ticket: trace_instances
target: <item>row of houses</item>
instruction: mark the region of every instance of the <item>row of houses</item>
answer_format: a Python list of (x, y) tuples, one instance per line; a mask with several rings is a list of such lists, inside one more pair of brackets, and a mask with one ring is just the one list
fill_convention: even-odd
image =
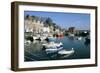
[[(83, 32), (86, 33), (84, 32), (88, 33), (91, 31), (87, 30), (78, 30), (74, 27), (69, 27), (67, 31), (67, 29), (62, 29), (58, 27), (56, 28), (53, 26), (49, 26), (49, 25), (44, 23), (44, 21), (42, 21), (38, 18), (37, 18), (34, 16), (35, 17), (31, 16), (27, 16), (29, 17), (25, 17), (25, 21), (24, 24), (25, 22), (25, 27), (24, 32), (28, 32), (37, 33), (41, 33), (41, 34), (45, 33), (50, 34), (61, 33), (67, 33), (69, 35), (74, 36), (75, 34), (79, 34)], [(66, 31), (67, 32), (65, 32), (65, 31)]]
[[(40, 33), (55, 33), (53, 32), (58, 33), (60, 32), (60, 30), (56, 28), (56, 29), (52, 26), (46, 26), (42, 20), (41, 22), (38, 18), (38, 20), (35, 18), (31, 16), (27, 17), (29, 18), (25, 18), (25, 23), (24, 21), (25, 26), (24, 29), (25, 27), (24, 32)], [(54, 31), (54, 29), (55, 29), (55, 30)]]

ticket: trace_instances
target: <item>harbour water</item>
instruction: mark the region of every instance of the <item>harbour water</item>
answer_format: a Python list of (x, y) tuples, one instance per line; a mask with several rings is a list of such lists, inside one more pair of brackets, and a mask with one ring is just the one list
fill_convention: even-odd
[(86, 43), (85, 40), (86, 42), (85, 38), (87, 37), (82, 37), (82, 39), (80, 40), (77, 39), (77, 37), (70, 37), (66, 36), (62, 38), (55, 38), (57, 39), (53, 42), (62, 42), (63, 44), (63, 48), (67, 50), (71, 50), (69, 49), (74, 48), (74, 52), (75, 51), (72, 55), (64, 57), (56, 57), (52, 58), (51, 56), (46, 54), (46, 53), (43, 49), (43, 45), (42, 44), (46, 42), (44, 41), (40, 42), (42, 41), (33, 41), (33, 42), (29, 44), (25, 44), (24, 47), (25, 48), (24, 53), (24, 61), (38, 61), (53, 60), (60, 60), (64, 59), (62, 60), (67, 59), (65, 60), (72, 59), (85, 59), (90, 58), (90, 43)]

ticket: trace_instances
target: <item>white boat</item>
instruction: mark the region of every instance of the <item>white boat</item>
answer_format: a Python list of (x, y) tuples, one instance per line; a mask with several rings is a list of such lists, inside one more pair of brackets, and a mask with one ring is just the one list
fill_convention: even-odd
[(43, 36), (40, 37), (41, 41), (45, 40), (47, 37)]
[(70, 37), (74, 37), (75, 35), (71, 33), (69, 33), (69, 34)]
[(64, 49), (59, 51), (58, 54), (63, 55), (69, 55), (74, 53), (74, 48), (73, 48), (70, 50), (69, 51)]
[(42, 41), (46, 39), (46, 37), (44, 36), (33, 36), (33, 39), (36, 40), (41, 40)]
[(58, 47), (64, 45), (60, 42), (61, 43), (50, 42), (46, 44), (41, 44), (47, 48), (52, 47)]
[(82, 37), (77, 37), (77, 40), (82, 40)]
[(35, 40), (39, 38), (40, 37), (34, 36), (33, 37), (34, 41)]
[(50, 53), (58, 52), (59, 50), (63, 49), (62, 45), (63, 45), (60, 41), (60, 43), (49, 42), (51, 43), (45, 44), (42, 45), (45, 46), (46, 49), (45, 50), (47, 54)]
[(30, 40), (26, 40), (25, 39), (24, 44), (27, 45), (31, 44), (31, 41)]
[(57, 48), (56, 46), (54, 47), (50, 47), (45, 50), (47, 54), (52, 53), (58, 52), (60, 50), (64, 48), (62, 47)]

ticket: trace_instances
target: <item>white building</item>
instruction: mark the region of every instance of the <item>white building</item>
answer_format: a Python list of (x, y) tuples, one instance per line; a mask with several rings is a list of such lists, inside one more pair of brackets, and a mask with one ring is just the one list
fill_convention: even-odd
[(35, 20), (29, 19), (25, 19), (25, 24), (24, 22), (25, 26), (24, 29), (25, 27), (25, 32), (33, 32), (38, 33), (43, 32), (43, 28), (44, 26), (43, 22), (42, 22)]
[(50, 31), (49, 27), (43, 27), (43, 32), (46, 33), (50, 33)]

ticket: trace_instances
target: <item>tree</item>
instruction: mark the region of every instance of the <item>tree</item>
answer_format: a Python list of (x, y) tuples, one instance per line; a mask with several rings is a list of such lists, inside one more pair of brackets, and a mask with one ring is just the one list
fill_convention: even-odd
[(52, 26), (52, 22), (53, 23), (51, 18), (48, 17), (45, 21), (44, 23), (47, 25)]
[(25, 19), (28, 19), (29, 17), (29, 15), (27, 15), (26, 14)]

